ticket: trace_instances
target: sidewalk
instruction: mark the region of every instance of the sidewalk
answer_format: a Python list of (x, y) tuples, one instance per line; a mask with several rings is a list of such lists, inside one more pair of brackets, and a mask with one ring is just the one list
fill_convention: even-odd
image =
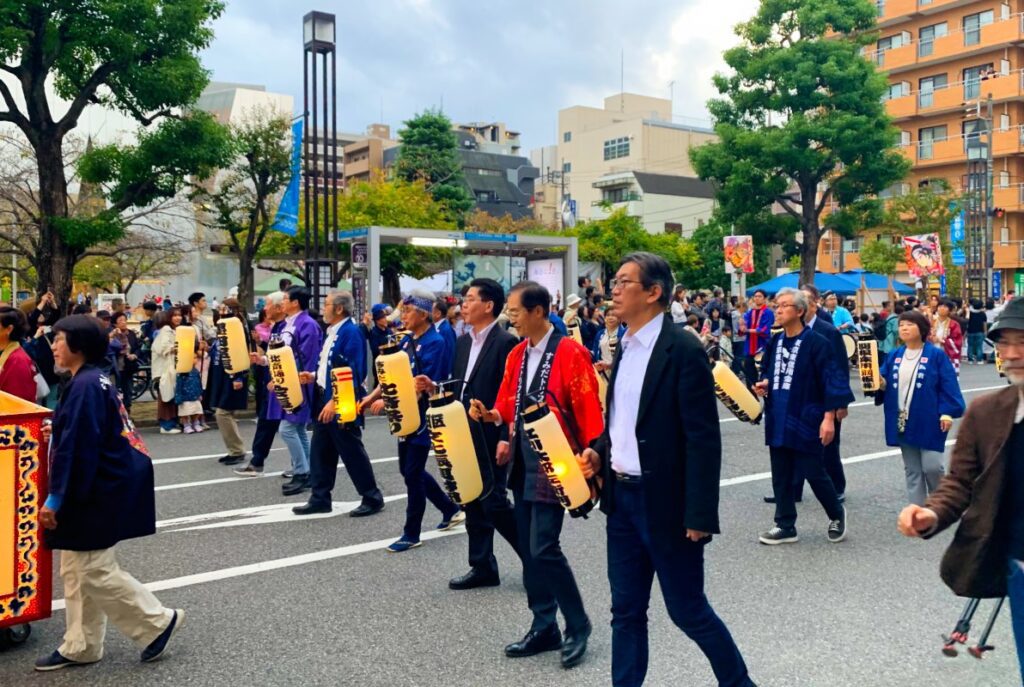
[[(159, 425), (156, 418), (157, 410), (157, 405), (155, 401), (147, 400), (140, 400), (132, 404), (130, 415), (137, 428), (144, 428), (155, 427)], [(237, 417), (240, 419), (250, 419), (256, 417), (255, 407), (255, 403), (250, 403), (250, 407), (244, 411), (239, 411)], [(209, 418), (208, 423), (212, 425), (216, 425), (215, 418)]]

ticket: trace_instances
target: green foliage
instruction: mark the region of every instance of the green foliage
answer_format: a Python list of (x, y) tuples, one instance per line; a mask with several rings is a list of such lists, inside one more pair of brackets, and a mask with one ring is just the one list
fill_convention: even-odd
[(123, 237), (125, 233), (125, 227), (123, 221), (115, 214), (104, 211), (94, 217), (89, 218), (71, 217), (53, 217), (51, 221), (67, 247), (77, 251), (83, 251), (88, 247), (103, 243), (111, 243)]
[[(714, 286), (719, 286), (727, 290), (731, 284), (732, 276), (725, 271), (723, 239), (731, 233), (729, 229), (717, 222), (713, 221), (697, 228), (687, 243), (696, 253), (698, 260), (691, 268), (679, 271), (676, 275), (679, 283), (691, 289), (709, 289)], [(755, 272), (747, 276), (747, 284), (755, 284), (770, 278), (770, 246), (755, 242), (754, 260)]]
[(890, 238), (881, 238), (869, 242), (860, 249), (859, 255), (862, 266), (867, 271), (890, 276), (896, 273), (898, 264), (904, 259), (904, 251), (901, 245), (894, 243)]
[(649, 251), (662, 256), (667, 260), (675, 273), (679, 273), (694, 269), (701, 262), (695, 246), (674, 234), (651, 235), (645, 230), (639, 218), (629, 216), (624, 208), (618, 208), (606, 218), (584, 222), (563, 233), (577, 236), (579, 259), (586, 262), (599, 262), (603, 265), (606, 277), (610, 276), (625, 255), (637, 251)]
[(912, 190), (907, 194), (895, 197), (890, 200), (878, 225), (897, 235), (912, 235), (936, 233), (948, 243), (950, 222), (964, 207), (964, 201), (958, 193), (954, 192), (945, 180), (934, 180), (926, 187)]
[(83, 182), (101, 184), (107, 188), (106, 197), (114, 208), (144, 207), (160, 200), (173, 197), (185, 188), (190, 177), (201, 179), (211, 176), (217, 169), (228, 165), (236, 148), (228, 128), (220, 124), (206, 112), (195, 111), (182, 118), (165, 119), (154, 130), (140, 130), (137, 144), (131, 146), (105, 145), (85, 152), (78, 162), (78, 171)]
[(450, 119), (439, 111), (428, 110), (403, 123), (406, 127), (399, 131), (402, 143), (395, 165), (396, 178), (410, 182), (421, 180), (425, 182), (433, 198), (446, 208), (449, 219), (461, 223), (465, 214), (475, 204), (466, 184), (457, 150), (457, 141)]
[[(839, 204), (829, 225), (848, 235), (871, 209), (859, 203), (863, 197), (876, 194), (907, 174), (909, 163), (893, 149), (899, 137), (880, 101), (888, 82), (858, 50), (869, 42), (878, 10), (870, 0), (763, 0), (756, 15), (735, 29), (743, 42), (723, 55), (733, 73), (715, 75), (714, 84), (723, 97), (709, 102), (719, 140), (691, 150), (690, 157), (700, 178), (717, 182), (720, 218), (743, 234), (753, 234), (756, 244), (783, 243), (802, 231), (803, 272), (813, 276), (821, 230), (819, 218), (831, 199)], [(772, 215), (773, 204), (781, 205), (786, 215)]]

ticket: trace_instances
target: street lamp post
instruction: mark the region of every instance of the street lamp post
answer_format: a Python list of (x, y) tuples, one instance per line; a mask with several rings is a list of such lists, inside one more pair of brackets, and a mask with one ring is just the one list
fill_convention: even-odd
[[(314, 10), (303, 17), (304, 63), (304, 164), (303, 186), (306, 235), (304, 244), (305, 274), (315, 306), (320, 311), (327, 293), (338, 281), (337, 201), (338, 155), (337, 147), (336, 32), (335, 15)], [(322, 143), (322, 178), (323, 208), (322, 219), (320, 208), (321, 181), (320, 148)], [(321, 61), (322, 87), (318, 92), (317, 75), (318, 61)]]

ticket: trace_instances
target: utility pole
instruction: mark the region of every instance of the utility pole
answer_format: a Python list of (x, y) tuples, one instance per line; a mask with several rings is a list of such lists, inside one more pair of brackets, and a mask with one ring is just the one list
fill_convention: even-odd
[(994, 135), (993, 100), (991, 92), (987, 97), (987, 116), (985, 123), (987, 137), (986, 156), (986, 230), (984, 240), (985, 277), (984, 290), (985, 296), (993, 296), (992, 289), (992, 281), (994, 261), (992, 242), (993, 236), (993, 215), (994, 211), (993, 184), (994, 151), (993, 153)]

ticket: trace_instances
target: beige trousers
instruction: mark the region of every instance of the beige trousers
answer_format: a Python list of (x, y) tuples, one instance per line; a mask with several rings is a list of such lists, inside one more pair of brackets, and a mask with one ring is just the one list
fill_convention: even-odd
[(218, 408), (214, 411), (220, 433), (229, 455), (234, 456), (245, 456), (245, 447), (238, 426), (236, 416), (237, 411), (231, 411)]
[(148, 646), (170, 625), (174, 611), (164, 607), (155, 596), (140, 583), (120, 568), (112, 548), (92, 551), (62, 551), (60, 557), (60, 573), (63, 581), (66, 604), (66, 630), (63, 643), (58, 650), (63, 657), (76, 661), (91, 662), (102, 659), (107, 619), (141, 648)]

